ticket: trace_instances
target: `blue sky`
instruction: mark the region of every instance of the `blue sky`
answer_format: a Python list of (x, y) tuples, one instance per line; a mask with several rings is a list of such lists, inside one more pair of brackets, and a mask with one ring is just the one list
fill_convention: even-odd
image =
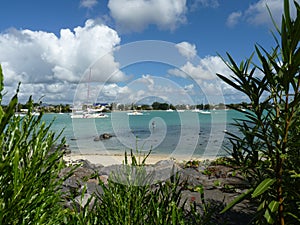
[(0, 10), (0, 61), (4, 75), (7, 97), (13, 94), (19, 81), (21, 82), (20, 100), (25, 102), (31, 94), (36, 101), (43, 96), (42, 101), (49, 103), (73, 103), (83, 101), (100, 101), (129, 103), (136, 102), (146, 102), (157, 98), (175, 104), (185, 104), (202, 103), (204, 100), (213, 104), (247, 101), (243, 96), (216, 78), (216, 72), (230, 76), (230, 72), (218, 56), (224, 56), (227, 51), (239, 62), (250, 56), (257, 42), (267, 49), (275, 45), (270, 31), (273, 27), (266, 7), (267, 3), (275, 19), (279, 23), (282, 13), (283, 0), (253, 0), (249, 1), (233, 0), (110, 0), (103, 1), (93, 0), (59, 0), (43, 1), (33, 0), (23, 1), (11, 0), (2, 2)]

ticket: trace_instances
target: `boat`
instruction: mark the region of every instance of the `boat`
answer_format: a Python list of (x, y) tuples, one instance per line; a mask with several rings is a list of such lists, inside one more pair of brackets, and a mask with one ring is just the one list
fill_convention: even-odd
[(191, 111), (194, 112), (199, 113), (200, 111), (200, 109), (196, 108)]
[[(24, 117), (25, 116), (28, 114), (28, 109), (21, 109), (20, 112), (16, 112), (15, 115), (16, 116)], [(32, 113), (31, 111), (31, 115), (35, 116), (39, 116), (40, 114), (41, 113), (37, 111), (33, 111)]]
[(202, 109), (201, 109), (196, 108), (192, 111), (195, 112), (203, 114), (211, 114), (211, 111), (206, 109), (205, 108), (204, 101), (202, 104)]
[(110, 117), (106, 114), (102, 113), (88, 113), (84, 115), (86, 119), (87, 118), (106, 118)]
[(40, 114), (40, 112), (35, 111), (31, 113), (33, 114), (31, 115), (35, 116), (39, 116)]
[(171, 109), (167, 109), (166, 112), (173, 112), (175, 110)]
[(180, 112), (184, 112), (186, 111), (182, 109), (178, 109), (175, 111)]
[[(75, 118), (91, 119), (102, 118), (106, 118), (110, 117), (102, 112), (106, 109), (105, 106), (101, 106), (100, 108), (96, 108), (92, 105), (89, 102), (90, 96), (89, 84), (91, 77), (91, 69), (90, 67), (89, 80), (87, 90), (87, 101), (88, 103), (83, 106), (84, 105), (80, 105), (74, 108), (72, 108), (72, 112), (70, 115), (72, 119)], [(85, 109), (83, 111), (83, 108), (87, 108)]]
[(127, 115), (132, 116), (136, 116), (143, 115), (143, 113), (139, 111), (135, 110), (131, 111), (133, 112), (128, 112)]
[(61, 109), (61, 105), (59, 108), (59, 114), (65, 114), (63, 113), (62, 113)]
[(211, 112), (207, 110), (200, 110), (198, 111), (202, 114), (211, 114)]
[(84, 110), (73, 108), (72, 111), (71, 115), (70, 113), (71, 118), (81, 118), (85, 119), (96, 118), (108, 118), (109, 116), (107, 114), (103, 113), (103, 108), (98, 109), (88, 108), (85, 110)]
[(25, 113), (17, 112), (15, 114), (16, 117), (20, 116), (18, 117), (24, 117), (26, 114)]
[(84, 111), (85, 112), (79, 112), (71, 113), (71, 117), (72, 119), (76, 118), (89, 119), (102, 118), (106, 118), (110, 117), (106, 114), (102, 113), (92, 113)]

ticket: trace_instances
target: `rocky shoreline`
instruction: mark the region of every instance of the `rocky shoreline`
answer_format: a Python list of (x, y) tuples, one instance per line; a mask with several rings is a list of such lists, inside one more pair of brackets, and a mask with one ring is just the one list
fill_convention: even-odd
[[(203, 204), (203, 198), (204, 196), (205, 202), (210, 202), (220, 206), (219, 209), (220, 210), (237, 196), (242, 193), (247, 189), (248, 185), (246, 181), (230, 167), (226, 165), (216, 165), (208, 160), (179, 163), (174, 160), (161, 160), (154, 164), (148, 164), (144, 166), (147, 175), (151, 174), (151, 178), (145, 182), (151, 185), (160, 182), (166, 182), (173, 175), (177, 173), (180, 178), (180, 185), (184, 185), (182, 193), (182, 202), (186, 201), (187, 211), (190, 204)], [(116, 173), (119, 174), (125, 173), (127, 166), (120, 164), (116, 164), (105, 166), (98, 164), (94, 164), (86, 160), (79, 159), (79, 160), (66, 162), (65, 163), (79, 166), (74, 170), (72, 175), (63, 183), (62, 190), (65, 193), (64, 198), (64, 206), (69, 208), (73, 207), (75, 203), (79, 209), (87, 204), (94, 204), (87, 201), (93, 194), (102, 195), (103, 191), (98, 179), (106, 185), (112, 174)], [(220, 216), (228, 217), (231, 225), (248, 223), (250, 219), (250, 215), (254, 213), (250, 203), (244, 200), (227, 213)], [(61, 176), (68, 174), (72, 167), (67, 167), (62, 170)], [(197, 190), (197, 187), (203, 188), (203, 196)]]

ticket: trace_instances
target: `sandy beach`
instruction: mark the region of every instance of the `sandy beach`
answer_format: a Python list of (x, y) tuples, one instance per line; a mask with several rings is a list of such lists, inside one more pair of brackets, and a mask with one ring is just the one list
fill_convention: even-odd
[[(99, 154), (92, 153), (90, 154), (72, 153), (64, 156), (64, 160), (68, 162), (74, 162), (78, 160), (87, 160), (93, 164), (100, 164), (104, 166), (107, 166), (117, 164), (121, 164), (125, 161), (125, 156), (120, 154), (111, 155)], [(192, 157), (182, 156), (176, 155), (176, 157), (172, 157), (171, 155), (156, 154), (150, 154), (146, 160), (146, 164), (154, 164), (162, 160), (173, 160), (179, 163), (186, 161), (193, 160), (203, 160), (208, 159), (213, 161), (214, 157), (210, 158), (211, 157)], [(138, 161), (139, 159), (141, 163), (144, 158), (143, 156), (137, 158)], [(129, 155), (128, 160), (130, 163), (130, 157)]]

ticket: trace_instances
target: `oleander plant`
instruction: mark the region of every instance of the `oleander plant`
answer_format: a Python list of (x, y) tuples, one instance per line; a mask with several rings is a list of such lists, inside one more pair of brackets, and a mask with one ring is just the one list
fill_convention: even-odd
[[(225, 211), (243, 199), (249, 197), (257, 206), (256, 217), (252, 219), (258, 224), (300, 224), (300, 218), (300, 118), (300, 51), (299, 47), (300, 33), (300, 5), (295, 1), (291, 5), (296, 13), (295, 19), (291, 17), (290, 1), (284, 0), (284, 11), (280, 28), (274, 23), (276, 32), (272, 33), (275, 40), (275, 47), (269, 50), (257, 45), (254, 54), (248, 59), (239, 64), (227, 53), (228, 59), (224, 61), (234, 74), (230, 76), (218, 74), (221, 79), (249, 98), (249, 105), (245, 105), (247, 111), (238, 110), (245, 115), (245, 119), (236, 120), (235, 125), (242, 134), (238, 136), (231, 132), (229, 139), (232, 145), (229, 150), (234, 163), (241, 168), (252, 187), (224, 209)], [(259, 64), (254, 62), (254, 56), (258, 58)]]

